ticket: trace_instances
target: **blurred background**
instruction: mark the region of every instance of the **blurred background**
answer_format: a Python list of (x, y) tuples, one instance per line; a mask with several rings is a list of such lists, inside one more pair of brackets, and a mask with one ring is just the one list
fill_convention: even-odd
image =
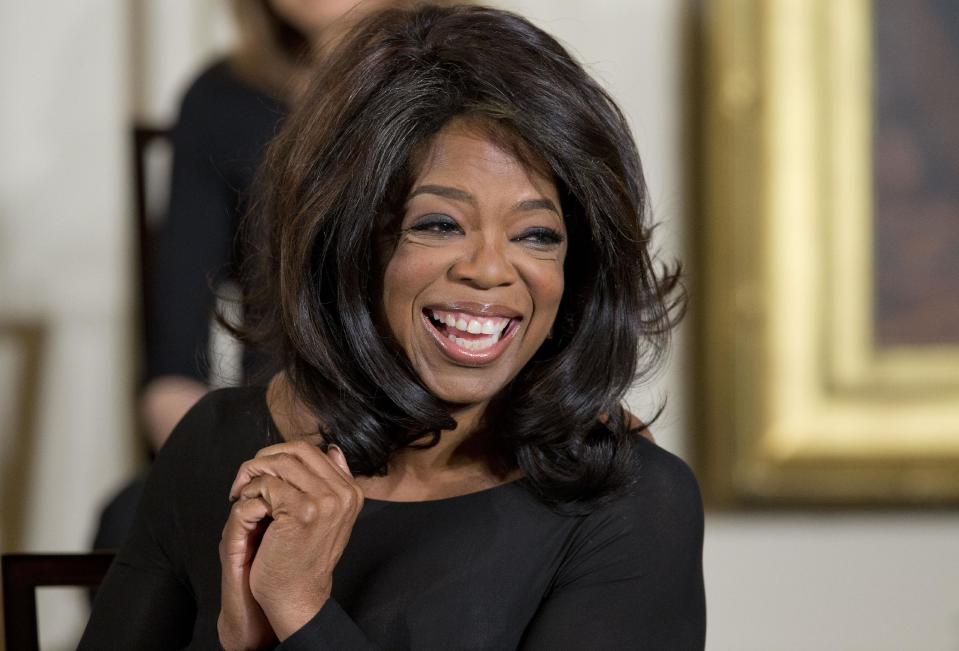
[[(219, 0), (74, 0), (68, 3), (0, 2), (0, 406), (0, 542), (3, 551), (88, 551), (101, 507), (145, 464), (146, 448), (136, 417), (136, 392), (141, 370), (139, 251), (133, 125), (172, 127), (185, 89), (200, 71), (231, 48), (237, 35), (228, 4)], [(959, 650), (959, 514), (954, 509), (817, 507), (766, 503), (758, 508), (712, 506), (707, 511), (704, 559), (708, 602), (708, 649), (723, 650), (809, 649)], [(525, 14), (566, 43), (606, 85), (628, 113), (643, 158), (663, 256), (681, 258), (694, 279), (707, 271), (697, 266), (702, 203), (702, 80), (708, 67), (702, 35), (711, 16), (709, 0), (513, 0), (494, 4)], [(705, 433), (697, 401), (702, 391), (696, 309), (700, 289), (692, 282), (692, 318), (681, 327), (666, 368), (652, 382), (633, 391), (628, 402), (642, 416), (668, 395), (667, 408), (653, 429), (659, 444), (701, 468)], [(43, 589), (39, 606), (43, 649), (73, 648), (87, 616), (87, 596), (78, 590)], [(148, 178), (161, 186), (171, 153), (160, 145), (148, 157)], [(163, 190), (146, 194), (152, 213), (163, 214)], [(956, 213), (943, 217), (955, 234)], [(955, 175), (944, 182), (954, 189)]]

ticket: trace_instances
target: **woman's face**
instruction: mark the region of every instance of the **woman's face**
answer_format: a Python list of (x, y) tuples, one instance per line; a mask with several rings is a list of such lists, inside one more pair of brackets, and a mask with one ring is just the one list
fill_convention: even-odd
[(406, 204), (396, 245), (387, 263), (383, 285), (383, 313), (391, 331), (427, 388), (442, 400), (466, 406), (487, 402), (525, 366), (550, 332), (564, 289), (563, 263), (568, 244), (556, 184), (527, 167), (511, 153), (462, 121), (453, 121), (436, 136), (418, 172)]

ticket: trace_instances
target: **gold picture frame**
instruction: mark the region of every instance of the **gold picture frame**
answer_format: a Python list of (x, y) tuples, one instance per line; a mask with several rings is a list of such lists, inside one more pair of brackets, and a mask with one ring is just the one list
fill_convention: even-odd
[(873, 6), (869, 0), (717, 0), (705, 4), (703, 51), (703, 154), (698, 292), (702, 329), (702, 473), (707, 501), (713, 505), (772, 504), (914, 504), (959, 502), (959, 344), (877, 347), (873, 343)]

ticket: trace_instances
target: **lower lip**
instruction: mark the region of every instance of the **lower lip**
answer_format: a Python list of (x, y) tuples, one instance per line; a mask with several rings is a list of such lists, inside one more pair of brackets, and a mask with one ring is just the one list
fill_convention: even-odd
[(496, 360), (505, 350), (519, 329), (518, 323), (511, 323), (506, 334), (497, 342), (488, 348), (481, 350), (470, 350), (462, 348), (435, 327), (430, 318), (426, 314), (422, 314), (425, 327), (441, 351), (453, 361), (463, 365), (472, 366), (483, 366)]

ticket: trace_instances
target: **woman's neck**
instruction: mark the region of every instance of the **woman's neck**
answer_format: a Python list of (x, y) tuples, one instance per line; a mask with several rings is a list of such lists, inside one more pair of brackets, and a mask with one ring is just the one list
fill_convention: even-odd
[(458, 423), (455, 429), (443, 431), (436, 445), (426, 448), (405, 447), (397, 451), (392, 459), (386, 476), (361, 478), (358, 482), (367, 497), (393, 501), (421, 501), (452, 497), (488, 489), (519, 478), (523, 474), (518, 469), (506, 467), (495, 439), (481, 423), (487, 404), (481, 404), (455, 411), (451, 414)]
[[(364, 479), (395, 488), (401, 485), (422, 486), (437, 484), (454, 484), (460, 481), (498, 483), (514, 478), (514, 473), (502, 468), (494, 439), (480, 426), (487, 404), (481, 403), (456, 410), (451, 414), (458, 423), (455, 429), (443, 431), (437, 444), (428, 448), (404, 448), (398, 451), (391, 460), (387, 477), (366, 478)], [(310, 436), (316, 436), (322, 427), (315, 414), (297, 398), (289, 378), (283, 373), (278, 373), (271, 381), (267, 390), (267, 402), (274, 422), (282, 438), (288, 441)]]
[[(427, 448), (403, 448), (396, 453), (393, 461), (396, 466), (406, 466), (408, 471), (425, 476), (468, 466), (488, 464), (493, 452), (490, 439), (480, 426), (482, 417), (487, 404), (471, 405), (450, 413), (458, 425), (453, 430), (443, 430), (437, 444)], [(424, 437), (423, 441), (428, 441), (430, 437)]]

